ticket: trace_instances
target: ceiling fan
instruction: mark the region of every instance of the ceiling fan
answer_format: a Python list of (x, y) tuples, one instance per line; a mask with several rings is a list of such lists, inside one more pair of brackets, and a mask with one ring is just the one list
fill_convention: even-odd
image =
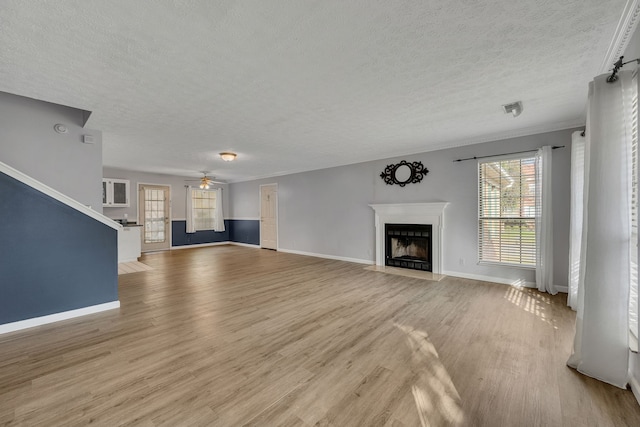
[(214, 177), (210, 177), (207, 175), (210, 171), (200, 171), (203, 175), (203, 177), (197, 180), (185, 180), (187, 181), (196, 182), (200, 182), (199, 188), (203, 189), (209, 189), (211, 185), (216, 184), (226, 184), (226, 182), (213, 180)]

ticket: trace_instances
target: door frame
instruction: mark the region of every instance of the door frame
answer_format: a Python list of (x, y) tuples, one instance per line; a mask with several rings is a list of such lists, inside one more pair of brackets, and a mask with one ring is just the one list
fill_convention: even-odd
[(279, 249), (279, 214), (278, 191), (278, 182), (263, 184), (259, 185), (259, 192), (258, 196), (259, 202), (259, 231), (260, 235), (259, 240), (259, 245), (262, 249), (262, 187), (270, 186), (274, 186), (276, 195), (275, 205), (276, 223), (276, 251), (280, 250)]
[[(169, 187), (169, 218), (168, 231), (169, 245), (167, 249), (160, 249), (163, 250), (171, 250), (173, 246), (172, 245), (172, 220), (173, 222), (172, 213), (172, 187), (170, 184), (156, 183), (142, 182), (138, 182), (137, 185), (136, 212), (136, 221), (139, 225), (140, 217), (140, 193), (141, 187), (146, 185), (150, 186), (154, 186)], [(144, 235), (144, 224), (141, 224), (143, 228), (141, 231), (141, 248), (143, 243)]]

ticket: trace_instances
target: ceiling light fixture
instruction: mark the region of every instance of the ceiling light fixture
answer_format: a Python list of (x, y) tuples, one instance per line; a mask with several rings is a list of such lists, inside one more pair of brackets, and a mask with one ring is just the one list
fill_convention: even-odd
[(513, 117), (517, 117), (522, 113), (523, 109), (522, 103), (521, 101), (517, 101), (512, 103), (506, 104), (502, 106), (505, 113), (507, 114), (512, 113)]
[(200, 183), (199, 188), (202, 189), (209, 189), (211, 185), (213, 182), (207, 175), (208, 171), (202, 171), (202, 172), (204, 176), (200, 179)]
[(232, 152), (221, 152), (223, 153), (219, 153), (220, 157), (226, 162), (229, 162), (235, 160), (237, 156), (238, 155)]

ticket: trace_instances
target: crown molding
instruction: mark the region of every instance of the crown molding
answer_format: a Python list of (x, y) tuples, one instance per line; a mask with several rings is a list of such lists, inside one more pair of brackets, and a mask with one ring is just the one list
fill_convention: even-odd
[(600, 74), (610, 71), (614, 63), (623, 55), (638, 24), (640, 16), (640, 0), (628, 0), (618, 24), (616, 31), (600, 69)]

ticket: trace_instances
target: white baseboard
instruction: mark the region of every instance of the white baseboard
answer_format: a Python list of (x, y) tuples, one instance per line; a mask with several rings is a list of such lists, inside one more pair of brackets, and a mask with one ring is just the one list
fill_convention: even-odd
[(444, 271), (442, 274), (449, 276), (457, 277), (476, 280), (481, 281), (491, 282), (510, 285), (514, 286), (525, 287), (529, 287), (533, 288), (536, 287), (536, 284), (532, 282), (527, 282), (517, 279), (510, 279), (492, 276), (488, 276), (473, 274), (451, 271)]
[(203, 247), (215, 246), (226, 245), (233, 243), (229, 241), (224, 241), (222, 242), (203, 243), (201, 244), (189, 244), (185, 245), (173, 246), (169, 249), (172, 250), (176, 250)]
[(0, 325), (0, 334), (8, 333), (43, 325), (87, 315), (109, 310), (120, 308), (120, 300), (111, 302), (100, 304), (82, 308), (53, 314), (24, 320)]
[(228, 243), (232, 245), (247, 247), (260, 249), (261, 247), (260, 245), (252, 244), (237, 242), (229, 241)]
[[(522, 281), (518, 279), (510, 279), (492, 276), (488, 276), (473, 274), (449, 271), (445, 271), (443, 274), (448, 276), (457, 277), (476, 280), (481, 281), (491, 282), (509, 285), (514, 286), (530, 288), (535, 288), (537, 287), (535, 282), (528, 282)], [(556, 290), (561, 293), (568, 293), (568, 286), (556, 286)]]
[(632, 391), (638, 403), (640, 404), (640, 382), (633, 376), (631, 376), (629, 382)]
[(362, 264), (373, 265), (375, 262), (372, 260), (366, 260), (354, 258), (345, 257), (337, 256), (322, 254), (306, 252), (302, 251), (279, 248), (277, 250), (280, 252), (288, 253), (307, 256), (311, 256), (320, 258), (336, 260), (357, 263)]
[(224, 241), (222, 242), (218, 242), (197, 244), (174, 246), (171, 247), (171, 250), (176, 250), (193, 248), (204, 247), (216, 246), (227, 245), (232, 245), (248, 247), (255, 248), (260, 248), (260, 245), (250, 244), (238, 242), (228, 241)]

